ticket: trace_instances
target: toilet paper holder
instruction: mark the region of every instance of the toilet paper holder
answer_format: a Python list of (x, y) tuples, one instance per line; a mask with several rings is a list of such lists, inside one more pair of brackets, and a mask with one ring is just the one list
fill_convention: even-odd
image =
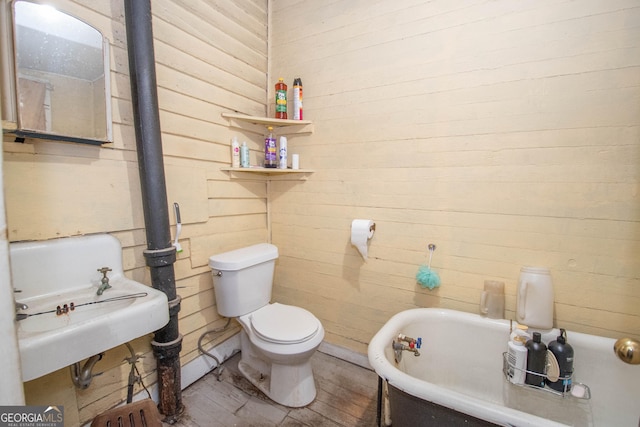
[(369, 228), (370, 233), (371, 231), (375, 231), (376, 229), (376, 225), (374, 222)]

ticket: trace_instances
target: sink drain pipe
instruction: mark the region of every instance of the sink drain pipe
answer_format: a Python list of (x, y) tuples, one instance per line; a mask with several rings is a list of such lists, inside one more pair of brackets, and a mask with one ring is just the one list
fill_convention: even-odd
[(164, 169), (156, 80), (151, 8), (150, 0), (124, 0), (128, 54), (136, 141), (147, 244), (144, 256), (151, 275), (152, 286), (166, 294), (169, 301), (170, 320), (166, 326), (155, 332), (152, 348), (157, 361), (158, 390), (159, 394), (159, 410), (165, 417), (166, 422), (172, 423), (176, 422), (184, 409), (181, 396), (180, 358), (179, 354), (182, 347), (182, 336), (179, 332), (178, 323), (178, 313), (180, 309), (180, 298), (176, 292), (174, 265), (176, 258), (176, 249), (171, 244), (169, 217)]

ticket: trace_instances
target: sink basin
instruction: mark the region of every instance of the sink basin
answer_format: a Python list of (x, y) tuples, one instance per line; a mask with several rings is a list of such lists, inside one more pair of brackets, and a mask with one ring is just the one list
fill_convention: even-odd
[[(89, 321), (98, 317), (117, 313), (122, 309), (131, 305), (137, 298), (147, 294), (136, 292), (138, 289), (124, 289), (125, 285), (121, 283), (111, 283), (117, 286), (117, 290), (98, 296), (94, 287), (82, 289), (72, 293), (59, 295), (54, 298), (49, 297), (24, 301), (30, 308), (21, 312), (29, 315), (28, 318), (18, 322), (18, 333), (25, 338), (30, 335), (62, 328)], [(74, 304), (74, 309), (65, 313), (57, 309), (58, 306), (62, 307), (70, 302)]]
[[(158, 290), (124, 277), (122, 267), (122, 251), (119, 241), (110, 235), (95, 235), (51, 240), (42, 242), (20, 242), (10, 244), (10, 254), (13, 287), (21, 292), (15, 294), (17, 302), (27, 304), (28, 308), (19, 312), (29, 316), (17, 322), (17, 327), (22, 367), (23, 381), (29, 381), (162, 328), (169, 320), (167, 296)], [(96, 270), (102, 267), (112, 268), (108, 275), (112, 287), (97, 295), (102, 274)]]

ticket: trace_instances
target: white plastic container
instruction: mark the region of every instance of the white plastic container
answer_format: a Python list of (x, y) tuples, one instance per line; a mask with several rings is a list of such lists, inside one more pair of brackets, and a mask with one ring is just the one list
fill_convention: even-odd
[(231, 166), (234, 167), (240, 167), (240, 146), (238, 142), (237, 137), (234, 136), (232, 139), (231, 146)]
[(250, 166), (250, 159), (249, 150), (245, 140), (240, 148), (240, 159), (241, 167), (245, 168), (249, 168)]
[(507, 360), (509, 365), (507, 371), (510, 382), (516, 384), (524, 384), (526, 375), (527, 353), (529, 352), (525, 346), (526, 340), (525, 336), (516, 335), (508, 342), (508, 349)]
[(526, 325), (530, 328), (544, 330), (549, 330), (553, 327), (554, 293), (550, 273), (547, 268), (527, 267), (523, 267), (520, 274), (517, 293), (516, 319), (518, 323)]
[(285, 136), (281, 136), (279, 140), (279, 162), (278, 167), (281, 169), (287, 169), (287, 139)]

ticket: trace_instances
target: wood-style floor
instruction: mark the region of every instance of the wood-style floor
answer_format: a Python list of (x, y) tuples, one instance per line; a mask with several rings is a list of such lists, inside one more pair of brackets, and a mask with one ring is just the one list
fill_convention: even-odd
[(178, 423), (173, 425), (179, 427), (244, 426), (282, 426), (344, 427), (367, 426), (376, 426), (377, 377), (374, 372), (321, 352), (316, 352), (312, 358), (312, 363), (317, 391), (316, 399), (305, 408), (290, 408), (274, 403), (242, 376), (237, 367), (240, 357), (239, 353), (225, 362), (220, 382), (212, 372), (184, 390), (182, 395), (185, 412)]

